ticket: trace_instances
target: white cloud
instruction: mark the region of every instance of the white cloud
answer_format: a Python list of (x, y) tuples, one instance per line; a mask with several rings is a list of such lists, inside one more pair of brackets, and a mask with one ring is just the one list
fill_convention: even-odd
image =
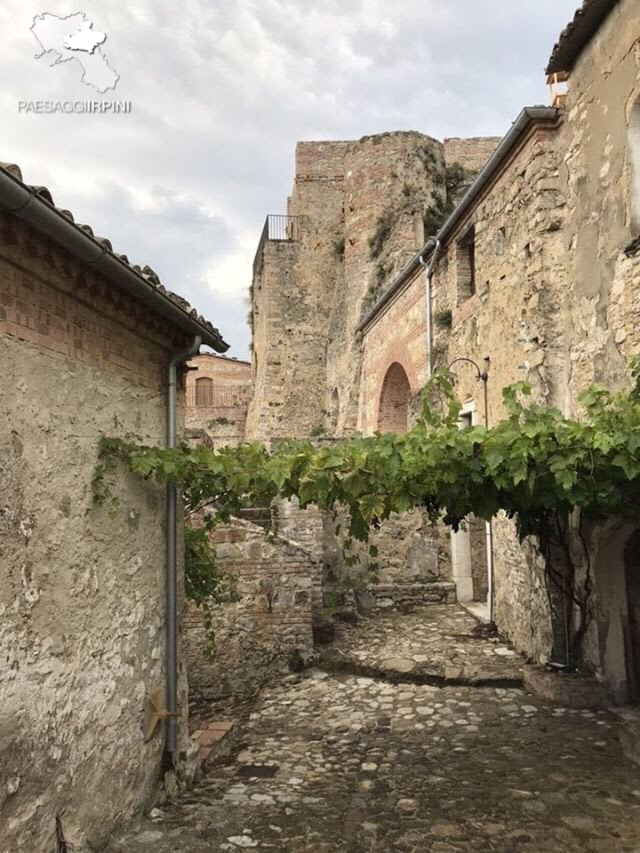
[(86, 99), (87, 91), (71, 62), (50, 68), (48, 58), (34, 59), (37, 47), (29, 28), (35, 16), (47, 11), (60, 15), (78, 11), (61, 3), (47, 9), (34, 0), (6, 0), (0, 9), (3, 39), (3, 85), (0, 98), (4, 126), (0, 160), (19, 162), (28, 181), (48, 185), (57, 201), (113, 241), (115, 248), (156, 269), (168, 287), (184, 294), (223, 331), (238, 356), (246, 355), (245, 294), (250, 283), (253, 254), (266, 213), (283, 212), (291, 184), (295, 141), (306, 138), (357, 138), (367, 133), (413, 128), (436, 136), (502, 134), (523, 105), (546, 100), (543, 69), (556, 37), (573, 13), (578, 0), (542, 0), (505, 6), (504, 0), (328, 0), (319, 5), (303, 0), (180, 0), (133, 0), (125, 5), (86, 0), (81, 7), (98, 32), (108, 35), (101, 47), (120, 76), (113, 97), (133, 101), (130, 115), (18, 115), (17, 100)]

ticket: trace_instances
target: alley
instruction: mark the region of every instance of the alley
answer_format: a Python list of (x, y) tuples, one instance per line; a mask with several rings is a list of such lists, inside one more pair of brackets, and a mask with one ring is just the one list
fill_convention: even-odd
[[(640, 851), (640, 770), (623, 759), (618, 742), (615, 717), (607, 712), (580, 711), (547, 705), (516, 687), (439, 685), (402, 681), (403, 673), (389, 670), (383, 678), (341, 673), (335, 665), (329, 673), (319, 667), (285, 677), (264, 689), (249, 712), (237, 720), (234, 750), (229, 762), (208, 767), (195, 788), (172, 803), (161, 804), (130, 832), (111, 841), (110, 853), (149, 853), (257, 850), (355, 853), (393, 851), (448, 853), (472, 851), (535, 853), (542, 851)], [(381, 658), (406, 670), (416, 654), (422, 667), (435, 660), (442, 674), (447, 666), (444, 648), (449, 643), (454, 664), (449, 670), (461, 682), (461, 660), (487, 660), (495, 679), (502, 669), (507, 684), (514, 676), (514, 656), (502, 642), (472, 634), (473, 620), (456, 606), (427, 608), (406, 618), (398, 614), (343, 631), (337, 642), (343, 663), (349, 658), (367, 665), (363, 641), (375, 633), (379, 640), (369, 645), (372, 661)], [(393, 656), (384, 659), (384, 643), (392, 644)], [(422, 670), (425, 681), (439, 674)], [(420, 643), (421, 630), (431, 641)], [(405, 634), (397, 629), (404, 618)]]

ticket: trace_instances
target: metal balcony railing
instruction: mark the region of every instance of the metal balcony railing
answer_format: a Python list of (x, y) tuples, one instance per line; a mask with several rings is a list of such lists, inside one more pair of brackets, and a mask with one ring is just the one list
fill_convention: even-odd
[(253, 268), (254, 276), (260, 270), (263, 254), (264, 246), (267, 241), (285, 241), (290, 242), (298, 240), (299, 224), (299, 217), (282, 215), (267, 215), (259, 242), (254, 260)]

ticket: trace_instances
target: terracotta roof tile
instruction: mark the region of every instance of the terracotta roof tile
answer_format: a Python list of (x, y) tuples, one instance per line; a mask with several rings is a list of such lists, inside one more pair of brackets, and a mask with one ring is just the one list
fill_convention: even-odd
[(546, 70), (547, 74), (563, 72), (570, 72), (582, 51), (599, 28), (601, 24), (619, 0), (583, 0), (582, 5), (577, 10), (572, 21), (563, 30), (553, 50)]
[(184, 313), (189, 317), (196, 320), (220, 340), (222, 347), (226, 346), (219, 331), (182, 297), (163, 286), (157, 273), (148, 265), (142, 266), (131, 263), (127, 255), (114, 252), (111, 241), (107, 238), (96, 236), (91, 226), (86, 224), (76, 223), (73, 215), (69, 210), (56, 207), (51, 192), (47, 187), (25, 184), (21, 168), (16, 164), (0, 162), (0, 168), (19, 181), (36, 196), (54, 208), (59, 213), (91, 237), (143, 279), (181, 308)]

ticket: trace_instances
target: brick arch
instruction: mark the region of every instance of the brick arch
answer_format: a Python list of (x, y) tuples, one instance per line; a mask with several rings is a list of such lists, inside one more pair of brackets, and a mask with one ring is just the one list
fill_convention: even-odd
[(379, 400), (377, 429), (381, 432), (403, 433), (407, 431), (408, 425), (408, 411), (411, 394), (411, 388), (408, 376), (404, 368), (399, 362), (395, 361), (389, 366), (383, 381)]

